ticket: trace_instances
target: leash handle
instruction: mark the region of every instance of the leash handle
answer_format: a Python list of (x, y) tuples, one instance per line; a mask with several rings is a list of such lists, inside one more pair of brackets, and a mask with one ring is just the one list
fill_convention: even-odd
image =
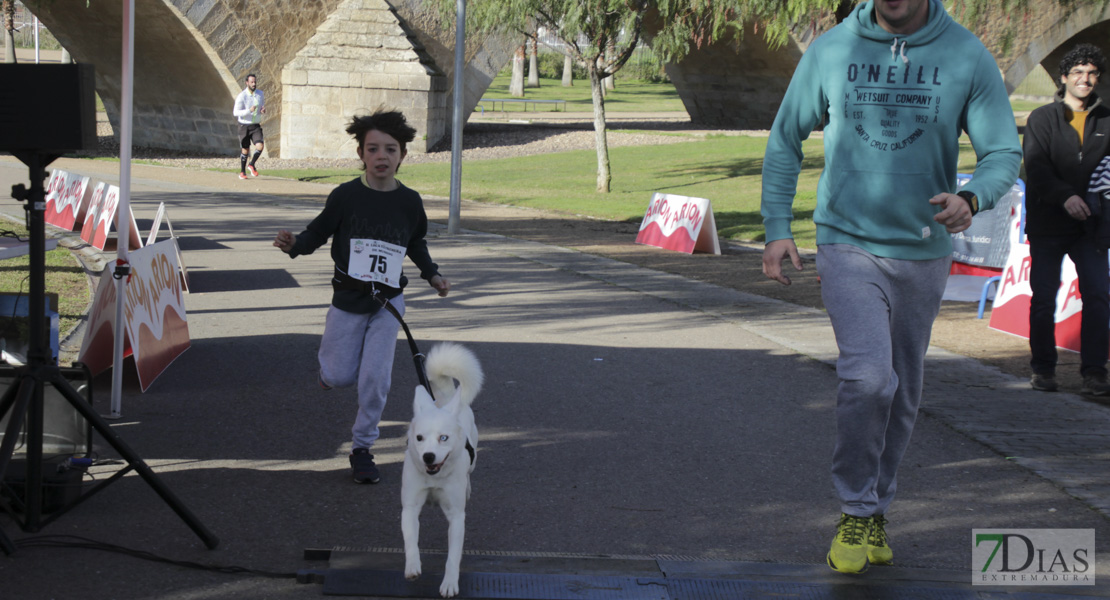
[(408, 326), (396, 308), (386, 299), (375, 296), (385, 309), (386, 309), (397, 319), (405, 333), (413, 357), (413, 361), (417, 372), (418, 381), (426, 390), (430, 396), (434, 397), (431, 386), (426, 373), (425, 362), (425, 355), (421, 353), (412, 335)]

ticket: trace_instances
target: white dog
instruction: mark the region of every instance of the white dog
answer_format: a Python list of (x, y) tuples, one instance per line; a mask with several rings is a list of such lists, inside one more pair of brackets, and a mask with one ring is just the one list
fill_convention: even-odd
[(452, 343), (441, 343), (432, 348), (427, 356), (425, 365), (434, 400), (422, 386), (417, 386), (413, 406), (413, 419), (409, 428), (402, 480), (402, 528), (405, 550), (405, 578), (411, 581), (421, 576), (421, 561), (418, 544), (420, 511), (428, 499), (440, 505), (448, 521), (448, 550), (444, 578), (440, 587), (440, 594), (446, 598), (456, 596), (459, 588), (458, 582), (465, 527), (465, 506), (470, 494), (470, 474), (475, 466), (478, 433), (470, 406), (482, 385), (484, 377), (480, 364), (474, 354), (462, 346)]

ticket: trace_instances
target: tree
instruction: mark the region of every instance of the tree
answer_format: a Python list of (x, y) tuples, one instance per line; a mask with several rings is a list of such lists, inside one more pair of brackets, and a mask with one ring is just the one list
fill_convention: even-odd
[[(608, 92), (615, 89), (615, 75), (611, 74), (603, 79), (603, 93), (607, 96)], [(610, 47), (607, 49), (607, 53), (610, 57), (614, 49), (610, 43)]]
[(14, 35), (14, 19), (15, 11), (14, 0), (2, 0), (2, 4), (0, 4), (0, 11), (2, 11), (4, 34), (5, 56), (4, 62), (11, 64), (16, 62)]
[(538, 63), (538, 57), (539, 35), (538, 31), (533, 31), (527, 36), (531, 43), (531, 51), (529, 55), (529, 59), (527, 83), (527, 87), (532, 88), (536, 88), (540, 87)]
[(525, 77), (524, 72), (524, 63), (527, 45), (523, 44), (516, 49), (513, 56), (512, 73), (510, 83), (510, 95), (513, 97), (524, 97), (525, 94), (524, 89), (525, 88), (524, 81)]
[[(587, 66), (593, 98), (595, 135), (598, 152), (598, 191), (608, 192), (610, 180), (605, 124), (604, 99), (601, 93), (601, 83), (604, 78), (617, 72), (627, 61), (640, 38), (643, 16), (651, 5), (651, 0), (472, 0), (467, 9), (468, 28), (479, 33), (502, 32), (512, 36), (514, 32), (533, 32), (541, 25), (563, 42), (572, 57)], [(611, 41), (618, 50), (612, 58), (605, 57), (605, 51)], [(453, 2), (438, 0), (443, 10), (453, 12)]]
[(669, 62), (680, 59), (694, 49), (723, 40), (742, 41), (746, 28), (754, 24), (773, 48), (786, 43), (799, 24), (812, 24), (835, 17), (837, 21), (843, 20), (859, 0), (657, 0), (659, 19), (665, 24), (652, 40), (652, 47)]
[[(587, 67), (593, 99), (595, 136), (598, 156), (598, 192), (608, 192), (610, 180), (602, 81), (622, 69), (641, 39), (645, 20), (649, 18), (660, 27), (653, 35), (652, 48), (667, 62), (677, 62), (693, 50), (714, 43), (733, 40), (738, 49), (746, 30), (754, 26), (773, 48), (785, 44), (798, 27), (831, 21), (839, 22), (848, 16), (859, 0), (471, 0), (467, 15), (469, 28), (485, 33), (497, 31), (530, 31), (537, 25), (545, 27), (564, 43), (570, 56)], [(957, 14), (972, 18), (987, 11), (1013, 11), (1017, 14), (1028, 14), (1030, 0), (953, 0)], [(1063, 6), (1092, 5), (1110, 6), (1110, 0), (1056, 0)], [(455, 2), (448, 0), (425, 0), (437, 2), (452, 15)]]
[[(764, 35), (780, 44), (786, 41), (794, 24), (815, 13), (827, 13), (850, 0), (472, 0), (467, 13), (469, 27), (483, 33), (498, 31), (530, 31), (538, 25), (546, 28), (562, 41), (572, 59), (586, 65), (591, 90), (597, 159), (597, 191), (607, 193), (610, 189), (611, 178), (607, 143), (604, 80), (614, 75), (626, 64), (642, 37), (644, 19), (651, 14), (663, 27), (652, 44), (662, 44), (667, 60), (678, 60), (693, 48), (732, 36), (740, 40), (747, 22), (765, 23)], [(453, 10), (451, 3), (441, 0), (444, 10)]]
[(607, 139), (604, 80), (616, 74), (627, 62), (641, 39), (643, 18), (650, 7), (650, 2), (640, 0), (572, 0), (543, 2), (537, 15), (566, 45), (573, 57), (586, 65), (591, 91), (597, 160), (597, 191), (603, 193), (610, 192), (611, 178)]
[(571, 54), (569, 52), (564, 54), (564, 61), (562, 75), (562, 86), (567, 87), (573, 87), (573, 70), (574, 60)]

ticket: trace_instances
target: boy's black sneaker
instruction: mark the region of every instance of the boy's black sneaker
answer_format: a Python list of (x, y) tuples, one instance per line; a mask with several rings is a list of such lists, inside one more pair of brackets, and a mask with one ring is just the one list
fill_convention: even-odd
[(377, 484), (380, 480), (380, 474), (378, 469), (374, 462), (373, 457), (366, 448), (355, 448), (349, 456), (349, 461), (353, 471), (353, 479), (356, 483), (363, 484)]
[(1034, 373), (1031, 378), (1030, 383), (1032, 389), (1040, 391), (1053, 392), (1057, 391), (1058, 387), (1055, 379), (1053, 375), (1050, 375)]
[(1096, 396), (1106, 396), (1110, 395), (1110, 383), (1107, 383), (1107, 374), (1095, 374), (1089, 375), (1083, 377), (1083, 382), (1081, 390), (1081, 394)]

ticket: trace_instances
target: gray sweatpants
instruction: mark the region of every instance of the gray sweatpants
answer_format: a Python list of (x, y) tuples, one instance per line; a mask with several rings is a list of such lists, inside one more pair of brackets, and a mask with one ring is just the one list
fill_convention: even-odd
[(839, 350), (837, 369), (836, 443), (832, 463), (832, 478), (844, 514), (864, 517), (885, 514), (895, 494), (897, 471), (911, 437), (921, 399), (925, 353), (928, 347), (933, 323), (938, 313), (951, 263), (950, 257), (923, 261), (900, 260), (877, 257), (852, 245), (836, 244), (818, 246), (817, 266), (824, 305), (829, 315)]
[[(358, 408), (352, 432), (352, 448), (370, 448), (379, 437), (379, 423), (388, 397), (398, 333), (400, 325), (397, 319), (384, 308), (373, 314), (355, 314), (330, 306), (328, 310), (319, 352), (320, 374), (325, 383), (336, 388), (349, 387), (357, 383)], [(403, 317), (405, 310), (402, 294), (389, 301)]]

